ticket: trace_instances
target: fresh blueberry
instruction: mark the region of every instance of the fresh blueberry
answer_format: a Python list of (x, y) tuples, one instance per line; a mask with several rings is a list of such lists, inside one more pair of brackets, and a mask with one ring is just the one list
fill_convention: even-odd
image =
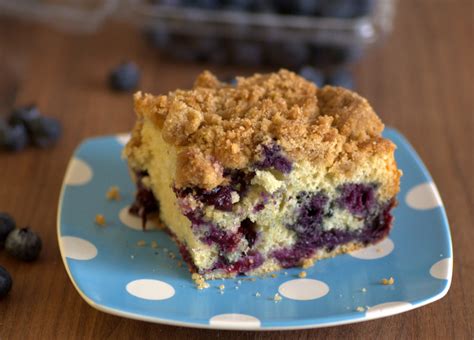
[(145, 38), (152, 47), (157, 48), (164, 48), (167, 44), (169, 41), (169, 33), (166, 27), (164, 26), (155, 26), (153, 27), (149, 27), (144, 30), (144, 34)]
[(308, 59), (309, 55), (309, 50), (306, 44), (296, 41), (287, 41), (289, 42), (278, 43), (274, 43), (270, 44), (266, 50), (267, 58), (270, 63), (275, 66), (279, 67), (296, 68), (306, 63)]
[(311, 66), (307, 65), (300, 69), (299, 74), (306, 79), (314, 83), (319, 87), (322, 87), (324, 84), (324, 77), (322, 73), (318, 70)]
[(12, 151), (14, 152), (19, 151), (23, 149), (27, 146), (29, 139), (27, 130), (24, 125), (19, 124), (17, 125), (11, 125), (4, 121), (0, 119), (0, 149), (4, 149), (8, 151)]
[(51, 146), (55, 144), (61, 135), (62, 129), (60, 122), (56, 119), (51, 117), (39, 117), (35, 119), (28, 123), (28, 128), (31, 138), (33, 145), (37, 146), (41, 148), (46, 148)]
[(352, 75), (350, 71), (343, 69), (338, 69), (332, 73), (327, 76), (326, 80), (326, 84), (333, 86), (338, 86), (343, 87), (349, 89), (353, 89), (354, 87), (354, 83)]
[(16, 229), (11, 232), (8, 236), (5, 243), (5, 248), (8, 253), (13, 256), (21, 260), (26, 261), (33, 261), (37, 259), (40, 253), (42, 246), (42, 242), (39, 236), (35, 233), (28, 227), (24, 228)]
[(40, 111), (38, 109), (35, 105), (27, 105), (29, 106), (20, 107), (13, 110), (9, 118), (9, 123), (12, 125), (17, 125), (22, 124), (26, 126), (27, 126), (29, 122), (35, 119), (41, 115)]
[(16, 226), (16, 224), (14, 220), (9, 214), (2, 212), (0, 212), (0, 247), (3, 247), (5, 241), (8, 235)]
[(255, 66), (259, 65), (262, 61), (263, 57), (263, 52), (261, 44), (256, 42), (242, 42), (238, 41), (233, 43), (232, 54), (233, 62), (239, 65), (250, 65)]
[(321, 0), (320, 11), (321, 16), (325, 17), (346, 18), (350, 18), (354, 16), (356, 12), (356, 0)]
[(0, 300), (8, 294), (12, 287), (12, 280), (11, 276), (7, 270), (4, 267), (0, 266)]
[(131, 91), (137, 88), (139, 81), (140, 77), (140, 73), (138, 68), (135, 63), (131, 62), (126, 62), (121, 64), (112, 70), (110, 74), (108, 79), (110, 87), (114, 90), (119, 91)]

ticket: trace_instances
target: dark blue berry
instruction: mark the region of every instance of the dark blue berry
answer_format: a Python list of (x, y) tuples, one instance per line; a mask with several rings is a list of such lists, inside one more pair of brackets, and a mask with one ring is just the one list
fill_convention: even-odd
[(326, 84), (333, 86), (337, 86), (342, 87), (349, 89), (353, 89), (354, 87), (354, 83), (352, 75), (350, 71), (343, 69), (339, 69), (328, 75), (326, 79)]
[(11, 276), (7, 270), (4, 267), (0, 266), (0, 300), (8, 294), (12, 287), (12, 280)]
[(289, 41), (287, 42), (277, 43), (273, 43), (269, 45), (266, 51), (267, 55), (267, 58), (272, 65), (280, 67), (294, 68), (299, 67), (307, 62), (309, 55), (309, 50), (306, 44), (300, 42), (294, 41)]
[(169, 32), (165, 26), (158, 26), (154, 27), (149, 27), (144, 30), (144, 34), (146, 39), (151, 46), (155, 48), (163, 48), (166, 46), (170, 39)]
[(39, 236), (35, 233), (28, 227), (24, 228), (16, 229), (11, 232), (8, 236), (5, 243), (5, 248), (8, 253), (13, 256), (21, 260), (26, 261), (33, 261), (37, 259), (40, 253), (42, 246), (42, 242)]
[(366, 16), (371, 14), (373, 10), (375, 4), (375, 0), (355, 0), (356, 2), (356, 6), (355, 10), (354, 17)]
[(16, 224), (14, 220), (9, 214), (2, 212), (0, 212), (0, 247), (3, 247), (5, 241), (8, 235), (16, 226)]
[(119, 91), (132, 91), (137, 88), (139, 81), (140, 77), (140, 73), (138, 67), (132, 62), (127, 62), (121, 64), (112, 70), (110, 74), (108, 79), (110, 87), (114, 90)]
[(29, 122), (35, 119), (41, 115), (39, 110), (38, 109), (35, 105), (30, 105), (28, 106), (20, 107), (13, 110), (9, 118), (9, 123), (12, 125), (17, 125), (22, 124), (26, 126), (27, 126)]
[(321, 0), (320, 9), (320, 14), (323, 16), (341, 18), (351, 18), (363, 16), (370, 14), (374, 6), (374, 0)]
[(39, 117), (29, 122), (28, 129), (33, 146), (34, 145), (41, 148), (46, 148), (51, 146), (55, 144), (61, 135), (62, 129), (60, 122), (56, 119), (51, 117)]
[(300, 69), (299, 74), (306, 79), (314, 83), (319, 87), (322, 87), (324, 84), (324, 77), (322, 73), (318, 70), (312, 66), (306, 65)]
[(250, 65), (255, 66), (259, 65), (262, 61), (263, 57), (263, 52), (261, 44), (256, 42), (251, 42), (237, 41), (233, 43), (232, 54), (233, 62), (239, 65)]
[(24, 125), (20, 124), (16, 125), (11, 125), (0, 119), (0, 149), (4, 149), (8, 151), (12, 151), (14, 152), (19, 151), (23, 149), (27, 146), (29, 139), (27, 130)]

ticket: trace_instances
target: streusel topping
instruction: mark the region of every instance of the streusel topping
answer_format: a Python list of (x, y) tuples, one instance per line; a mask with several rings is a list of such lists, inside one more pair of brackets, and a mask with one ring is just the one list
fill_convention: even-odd
[(375, 153), (394, 149), (392, 143), (380, 137), (383, 128), (383, 124), (365, 99), (346, 89), (328, 86), (319, 89), (312, 83), (285, 69), (273, 74), (257, 74), (248, 78), (237, 78), (237, 85), (233, 86), (221, 82), (209, 72), (203, 72), (197, 79), (192, 90), (177, 90), (166, 95), (156, 96), (139, 92), (134, 95), (135, 109), (139, 119), (128, 148), (139, 146), (141, 120), (148, 119), (161, 131), (164, 141), (178, 148), (178, 160), (176, 178), (176, 187), (195, 186), (210, 189), (222, 184), (224, 169), (242, 169), (259, 161), (262, 156), (262, 146), (274, 143), (280, 145), (284, 154), (292, 161), (308, 160), (316, 166), (337, 167), (344, 171), (350, 171), (352, 161), (365, 153)]

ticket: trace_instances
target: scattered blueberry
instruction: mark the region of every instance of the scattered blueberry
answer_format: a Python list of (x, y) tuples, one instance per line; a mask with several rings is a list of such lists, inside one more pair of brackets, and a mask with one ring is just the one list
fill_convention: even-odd
[(0, 266), (0, 300), (8, 294), (12, 287), (12, 280), (11, 276), (7, 270), (4, 267)]
[(29, 106), (25, 106), (14, 109), (11, 114), (9, 118), (9, 123), (12, 125), (17, 125), (22, 124), (26, 126), (27, 127), (29, 123), (30, 122), (34, 119), (35, 119), (41, 115), (39, 110), (38, 109), (35, 105), (27, 105)]
[(8, 235), (16, 226), (16, 224), (14, 220), (9, 214), (2, 212), (0, 212), (0, 247), (3, 247), (5, 241)]
[(144, 30), (144, 34), (146, 39), (151, 46), (155, 48), (165, 48), (170, 38), (169, 32), (165, 26), (155, 26), (153, 27), (149, 27)]
[(121, 64), (112, 70), (110, 74), (108, 79), (110, 87), (114, 90), (119, 91), (131, 91), (137, 88), (139, 81), (140, 77), (140, 73), (138, 67), (132, 62), (126, 62)]
[(60, 122), (56, 119), (51, 117), (38, 117), (29, 122), (28, 126), (28, 130), (31, 136), (32, 144), (41, 148), (46, 148), (51, 146), (55, 144), (61, 135), (62, 129)]
[(326, 84), (334, 86), (338, 86), (343, 87), (349, 89), (353, 89), (354, 87), (354, 83), (352, 75), (350, 71), (343, 69), (338, 69), (332, 73), (327, 76), (326, 80)]
[(301, 76), (310, 81), (314, 83), (319, 87), (325, 86), (324, 85), (324, 76), (320, 71), (313, 67), (308, 65), (306, 65), (301, 68), (299, 72), (300, 76)]
[(27, 226), (26, 228), (16, 229), (9, 233), (5, 243), (5, 248), (8, 253), (13, 256), (24, 261), (33, 261), (38, 258), (40, 252), (42, 247), (42, 242), (39, 236), (35, 233)]
[(26, 129), (24, 125), (12, 125), (0, 119), (0, 149), (4, 149), (8, 151), (12, 151), (14, 152), (19, 151), (23, 149), (27, 146), (28, 142), (28, 134)]

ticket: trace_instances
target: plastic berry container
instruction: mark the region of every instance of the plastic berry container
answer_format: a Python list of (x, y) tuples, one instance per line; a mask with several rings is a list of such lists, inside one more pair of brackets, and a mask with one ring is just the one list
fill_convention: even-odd
[[(395, 5), (395, 0), (373, 0), (369, 9), (359, 13), (335, 13), (333, 17), (318, 12), (312, 15), (288, 14), (276, 12), (237, 10), (223, 6), (212, 9), (199, 7), (200, 1), (194, 1), (194, 5), (184, 5), (191, 0), (128, 0), (129, 19), (146, 28), (150, 42), (166, 54), (176, 59), (232, 64), (265, 65), (295, 69), (307, 64), (323, 69), (338, 67), (351, 63), (361, 57), (366, 49), (382, 39), (392, 28)], [(203, 3), (217, 3), (210, 0)], [(270, 3), (279, 1), (266, 0)]]

